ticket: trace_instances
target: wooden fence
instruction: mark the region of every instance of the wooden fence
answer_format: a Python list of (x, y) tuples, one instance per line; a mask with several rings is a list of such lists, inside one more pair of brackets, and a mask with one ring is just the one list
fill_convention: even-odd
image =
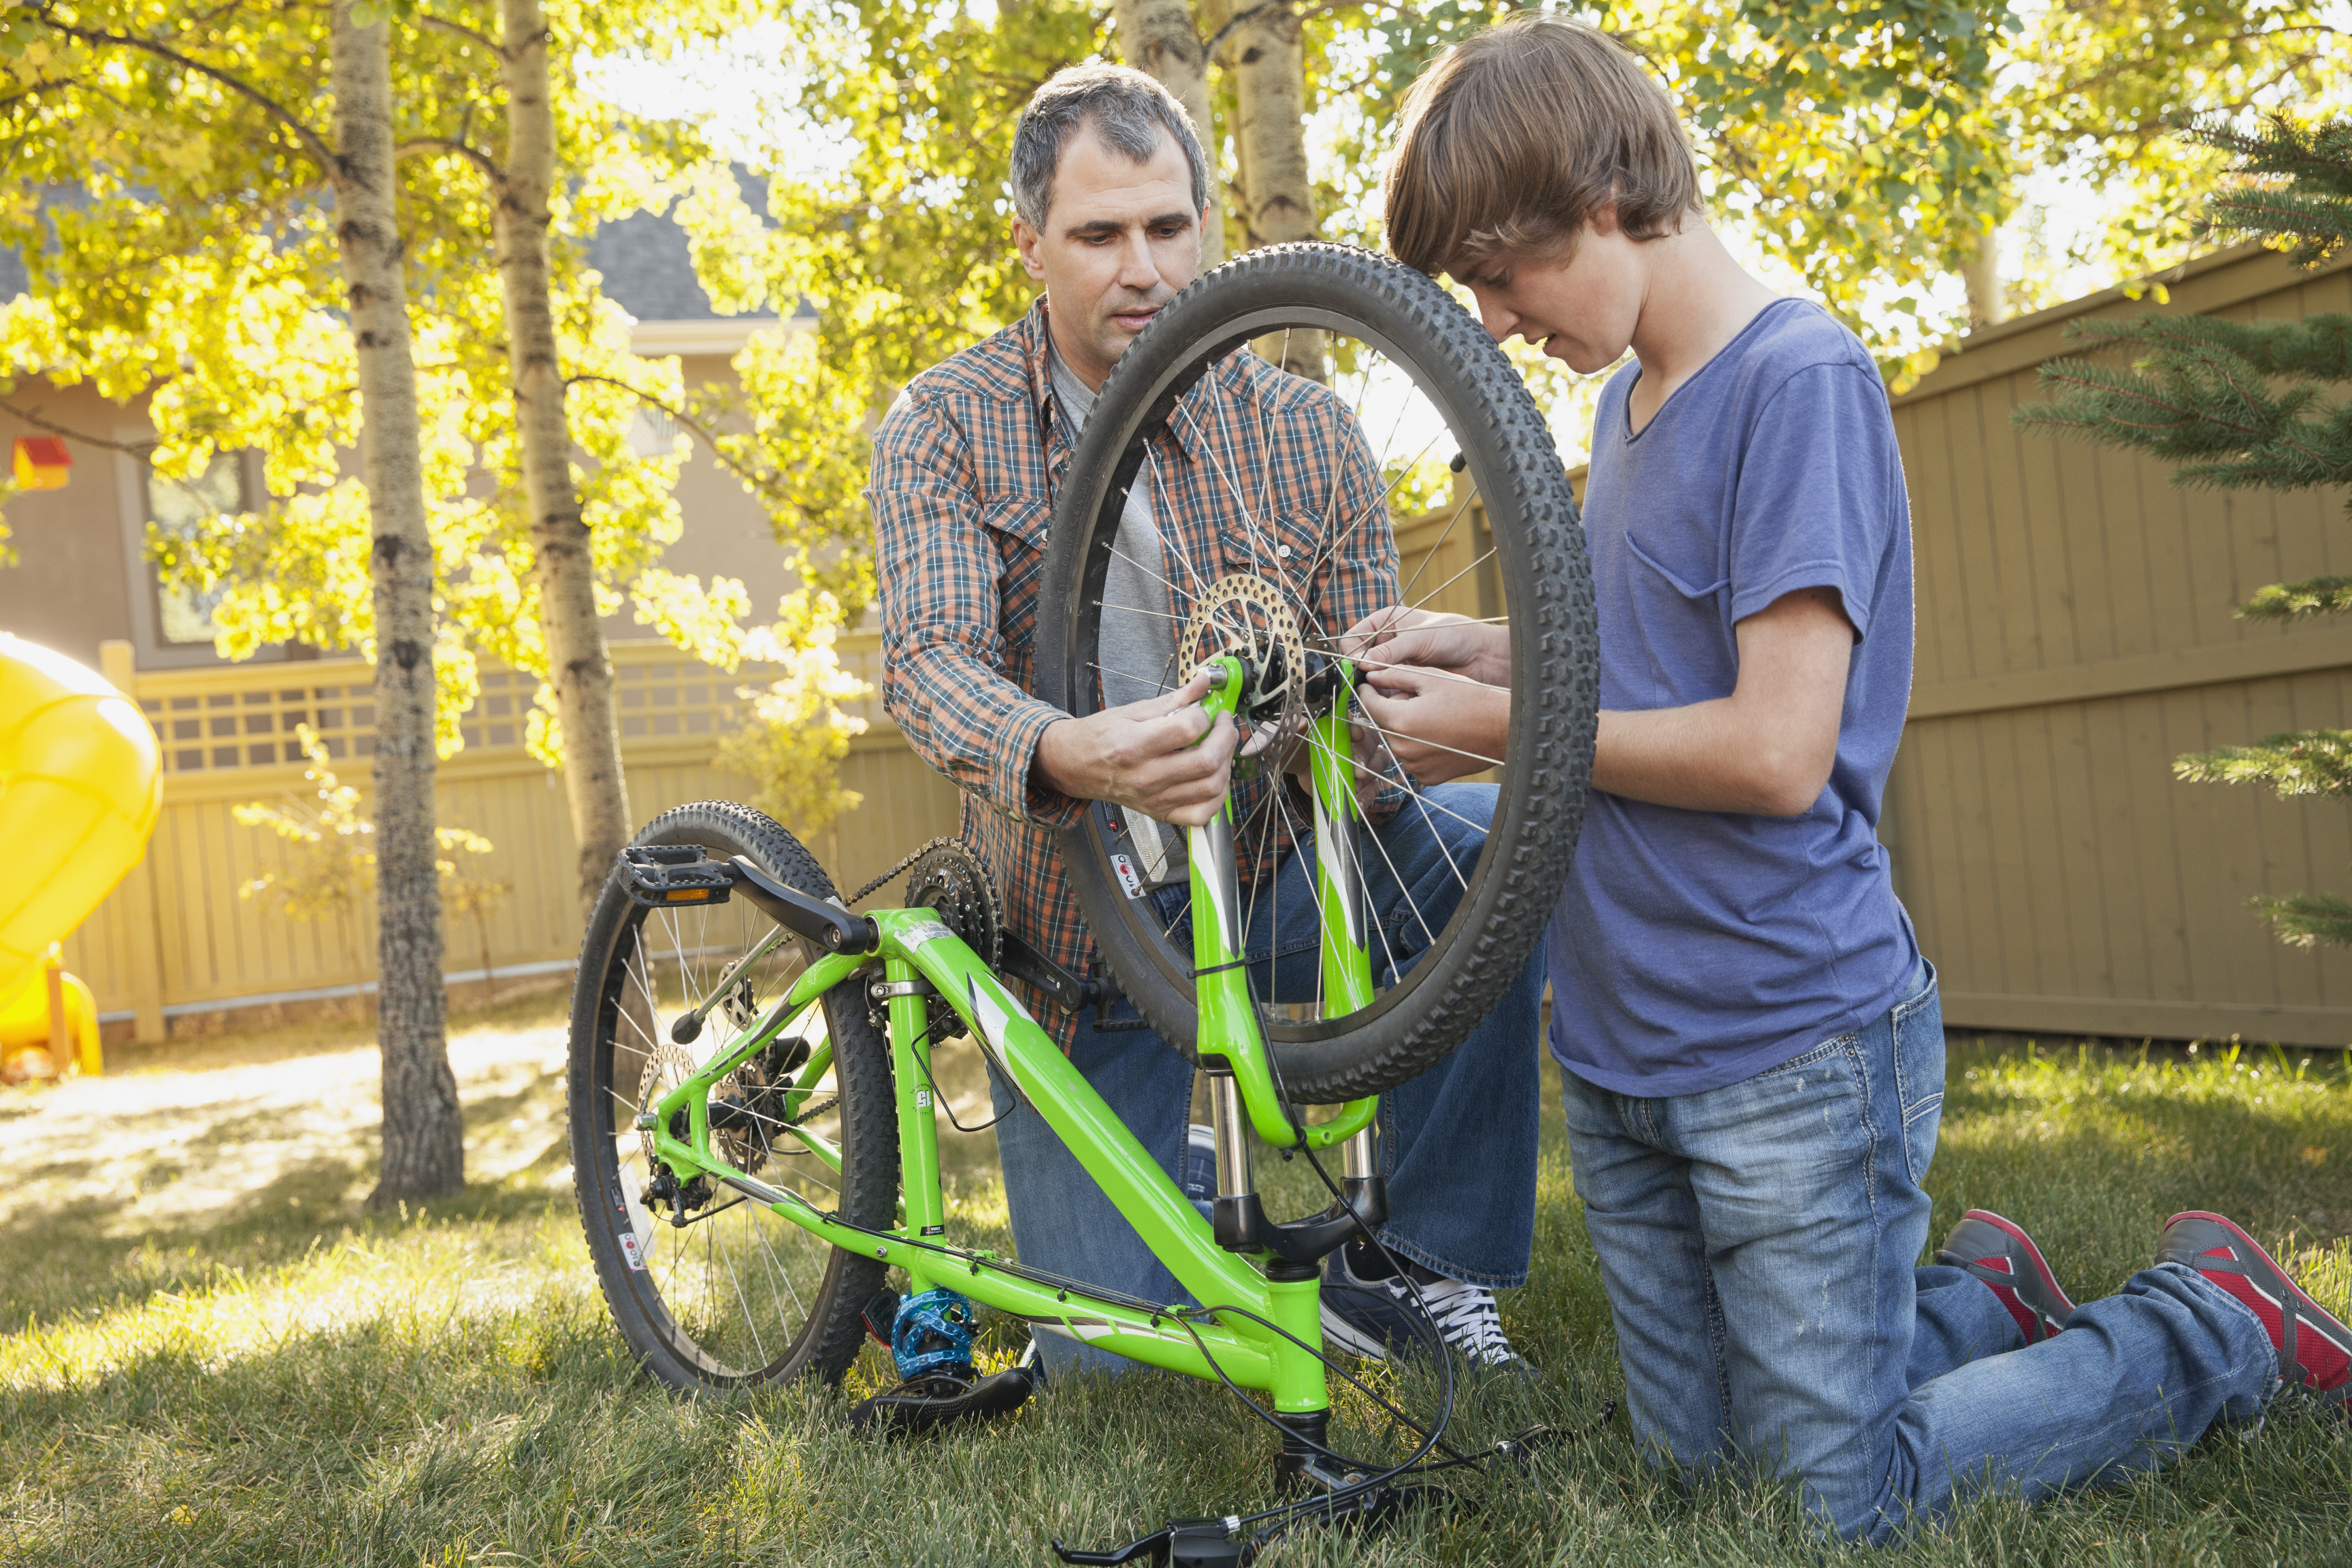
[[(321, 735), (342, 781), (367, 791), (373, 739), (372, 668), (362, 660), (324, 660), (134, 673), (126, 644), (109, 644), (105, 674), (137, 700), (160, 736), (165, 769), (164, 805), (145, 860), (67, 943), (66, 965), (91, 984), (110, 1022), (132, 1022), (138, 1038), (163, 1039), (170, 1020), (263, 1004), (304, 1002), (348, 993), (373, 978), (374, 929), (365, 909), (343, 925), (290, 921), (238, 891), (259, 873), (287, 865), (287, 847), (270, 832), (236, 822), (236, 804), (304, 799), (309, 789), (295, 730), (307, 722)], [(467, 874), (510, 881), (515, 892), (489, 919), (488, 968), (509, 977), (567, 971), (581, 934), (571, 878), (575, 848), (561, 780), (527, 753), (522, 738), (534, 691), (528, 678), (489, 670), (476, 707), (461, 721), (466, 747), (438, 766), (438, 820), (482, 834), (496, 848)], [(755, 667), (731, 676), (692, 661), (665, 644), (618, 644), (614, 648), (630, 807), (639, 824), (678, 803), (746, 795), (749, 782), (713, 765), (718, 740), (743, 716), (739, 689), (762, 679)], [(856, 710), (870, 723), (843, 764), (843, 782), (864, 800), (811, 847), (845, 893), (929, 837), (955, 832), (957, 791), (914, 755), (880, 710), (878, 635), (846, 635), (837, 646), (843, 666), (878, 689)], [(1492, 563), (1482, 564), (1484, 520), (1475, 501), (1402, 523), (1398, 536), (1405, 574), (1446, 585), (1433, 605), (1490, 614), (1498, 597)], [(472, 921), (452, 919), (445, 930), (446, 967), (453, 984), (478, 980), (484, 967)]]
[(2172, 1037), (2227, 1037), (2340, 1047), (2352, 1039), (2352, 954), (2284, 947), (2247, 909), (2249, 896), (2352, 887), (2352, 815), (2337, 803), (2281, 803), (2257, 788), (2183, 784), (2171, 774), (2175, 756), (2291, 729), (2352, 727), (2352, 625), (2325, 621), (2287, 627), (2235, 621), (2231, 609), (2265, 583), (2352, 571), (2345, 493), (2184, 490), (2163, 462), (2014, 428), (2011, 411), (2039, 399), (2037, 367), (2067, 351), (2066, 323), (2156, 308), (2249, 320), (2352, 310), (2352, 268), (2342, 262), (2310, 274), (2251, 247), (2191, 263), (2161, 307), (2109, 291), (1979, 334), (1895, 406), (1914, 510), (1918, 616), (1916, 683), (1881, 834), (1893, 850), (1897, 887), (1941, 973), (1947, 1022), (1975, 1027)]
[[(348, 992), (373, 978), (374, 931), (367, 910), (344, 926), (289, 920), (238, 892), (253, 877), (288, 863), (285, 845), (268, 831), (237, 824), (232, 807), (245, 802), (305, 801), (309, 789), (294, 729), (306, 721), (321, 733), (342, 779), (366, 792), (373, 737), (372, 668), (362, 660), (331, 660), (135, 674), (121, 667), (128, 647), (110, 644), (108, 677), (135, 696), (160, 735), (165, 762), (164, 805), (145, 860), (67, 943), (67, 967), (90, 982), (110, 1020), (133, 1019), (140, 1038), (163, 1038), (168, 1019), (262, 1003), (299, 1002)], [(496, 847), (470, 873), (511, 881), (515, 892), (489, 919), (489, 967), (506, 976), (543, 975), (569, 968), (581, 933), (572, 879), (575, 847), (561, 781), (524, 751), (522, 724), (533, 694), (528, 682), (507, 672), (488, 672), (480, 701), (462, 724), (467, 745), (438, 767), (436, 802), (440, 822), (478, 831)], [(614, 647), (631, 809), (640, 822), (687, 800), (746, 794), (748, 782), (713, 765), (716, 742), (744, 710), (737, 689), (761, 678), (755, 668), (732, 676), (688, 660), (664, 644)], [(862, 879), (920, 837), (954, 829), (955, 791), (912, 756), (870, 700), (872, 729), (853, 742), (843, 778), (866, 799), (815, 847), (837, 877)], [(445, 932), (446, 966), (453, 983), (479, 979), (483, 963), (470, 921), (450, 921)], [(870, 679), (878, 675), (878, 638), (844, 637), (842, 663)]]

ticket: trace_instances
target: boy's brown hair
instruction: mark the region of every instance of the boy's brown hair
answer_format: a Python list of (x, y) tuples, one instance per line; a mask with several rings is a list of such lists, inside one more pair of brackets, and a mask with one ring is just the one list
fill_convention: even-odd
[(1510, 254), (1559, 258), (1570, 252), (1592, 210), (1614, 199), (1618, 226), (1635, 240), (1659, 237), (1680, 230), (1685, 214), (1700, 208), (1697, 175), (1689, 144), (1667, 93), (1627, 49), (1594, 27), (1554, 17), (1520, 16), (1453, 47), (1406, 94), (1402, 142), (1386, 180), (1386, 228), (1391, 253), (1423, 273), (1472, 277)]

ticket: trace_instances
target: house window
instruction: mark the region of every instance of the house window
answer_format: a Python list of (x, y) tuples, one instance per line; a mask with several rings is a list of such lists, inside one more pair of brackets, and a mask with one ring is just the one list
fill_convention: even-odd
[[(147, 468), (146, 484), (150, 526), (154, 532), (178, 541), (192, 541), (217, 517), (247, 511), (244, 462), (237, 454), (219, 454), (193, 479), (178, 479)], [(165, 644), (211, 644), (215, 635), (215, 611), (225, 595), (224, 590), (197, 591), (163, 583), (158, 575), (155, 584), (161, 637)]]

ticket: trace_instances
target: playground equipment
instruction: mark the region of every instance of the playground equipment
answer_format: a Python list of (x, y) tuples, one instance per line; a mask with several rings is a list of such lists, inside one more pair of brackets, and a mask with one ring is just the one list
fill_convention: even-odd
[(94, 999), (89, 986), (62, 970), (60, 945), (142, 857), (161, 805), (161, 761), (154, 735), (134, 703), (96, 673), (52, 650), (0, 632), (0, 1076), (62, 1076), (70, 1062), (88, 1074), (101, 1070)]

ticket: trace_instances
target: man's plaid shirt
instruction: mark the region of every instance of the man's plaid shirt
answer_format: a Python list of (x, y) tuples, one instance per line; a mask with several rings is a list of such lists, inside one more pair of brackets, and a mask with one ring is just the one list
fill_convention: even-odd
[[(916, 752), (963, 790), (961, 837), (983, 858), (1003, 898), (1008, 925), (1072, 973), (1101, 973), (1052, 832), (1076, 823), (1084, 804), (1032, 782), (1031, 763), (1044, 728), (1066, 714), (1034, 696), (1036, 617), (1055, 489), (1075, 447), (1049, 391), (1044, 297), (1023, 320), (916, 377), (894, 405), (876, 437), (867, 497), (875, 516), (882, 613), (885, 708)], [(1341, 536), (1312, 584), (1310, 634), (1336, 635), (1397, 597), (1396, 555), (1376, 464), (1346, 405), (1325, 387), (1285, 373), (1253, 353), (1233, 352), (1181, 399), (1151, 447), (1146, 475), (1171, 584), (1167, 614), (1187, 616), (1202, 582), (1237, 573), (1285, 579), (1303, 572)], [(1066, 1049), (1077, 1020), (1024, 985), (1024, 1000)], [(1255, 793), (1280, 785), (1269, 775), (1234, 784), (1236, 817), (1248, 821)]]

